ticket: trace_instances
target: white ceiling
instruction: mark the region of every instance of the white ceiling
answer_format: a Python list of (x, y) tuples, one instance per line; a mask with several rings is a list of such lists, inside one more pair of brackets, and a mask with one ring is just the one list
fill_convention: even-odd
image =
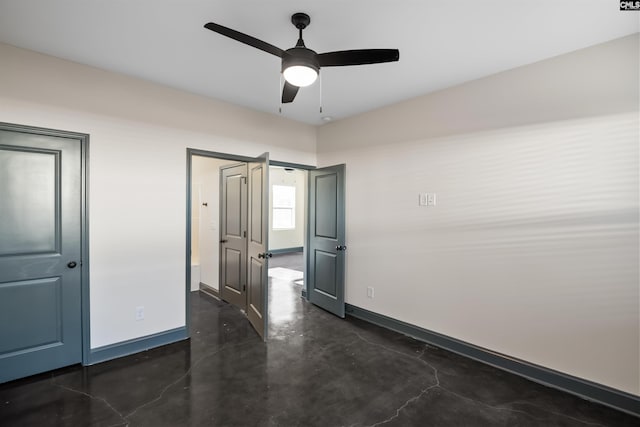
[(372, 48), (399, 48), (401, 61), (394, 63), (323, 69), (321, 82), (300, 90), (295, 102), (282, 106), (282, 116), (311, 124), (323, 124), (322, 117), (329, 116), (336, 120), (502, 71), (640, 31), (640, 12), (619, 12), (619, 0), (395, 0), (69, 0), (0, 0), (0, 41), (13, 45), (140, 78), (277, 115), (280, 104), (280, 62), (279, 58), (204, 29), (203, 25), (210, 21), (241, 31), (284, 49), (294, 46), (298, 32), (289, 21), (293, 12), (307, 12), (311, 17), (311, 24), (304, 33), (306, 46), (320, 53), (337, 50)]

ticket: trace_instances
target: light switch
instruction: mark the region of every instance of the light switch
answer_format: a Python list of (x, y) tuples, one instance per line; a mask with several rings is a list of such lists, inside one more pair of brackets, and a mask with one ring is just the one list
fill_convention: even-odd
[(436, 204), (436, 193), (420, 193), (419, 196), (419, 206), (435, 206)]

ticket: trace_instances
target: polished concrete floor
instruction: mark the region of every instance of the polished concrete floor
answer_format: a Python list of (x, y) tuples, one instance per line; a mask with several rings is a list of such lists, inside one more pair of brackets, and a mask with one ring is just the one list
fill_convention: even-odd
[(290, 253), (285, 253), (273, 255), (269, 262), (269, 268), (280, 267), (284, 267), (295, 270), (302, 271), (304, 270), (304, 260), (302, 252), (294, 252)]
[(196, 292), (191, 295), (192, 332), (190, 340), (89, 367), (72, 367), (0, 385), (0, 426), (383, 426), (639, 426), (639, 419), (543, 386), (352, 318), (340, 319), (300, 299), (300, 286), (292, 283), (284, 274), (271, 279), (269, 343), (263, 343), (238, 310), (209, 296)]

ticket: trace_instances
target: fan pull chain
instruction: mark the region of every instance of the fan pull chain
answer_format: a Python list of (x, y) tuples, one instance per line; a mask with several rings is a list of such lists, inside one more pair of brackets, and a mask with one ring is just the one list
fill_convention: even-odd
[(282, 98), (280, 94), (282, 93), (283, 89), (283, 77), (282, 73), (280, 73), (279, 84), (278, 98), (279, 102), (279, 113), (282, 114)]
[(322, 114), (323, 110), (322, 105), (322, 74), (319, 73), (319, 77), (318, 75), (319, 81), (319, 87), (320, 93), (319, 97), (320, 101), (319, 113)]

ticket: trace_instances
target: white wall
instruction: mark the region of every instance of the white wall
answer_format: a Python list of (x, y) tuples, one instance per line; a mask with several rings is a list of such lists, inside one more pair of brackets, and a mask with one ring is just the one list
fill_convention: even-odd
[(270, 189), (269, 196), (269, 205), (271, 210), (273, 206), (273, 185), (283, 185), (294, 186), (296, 190), (295, 211), (295, 228), (287, 230), (273, 230), (272, 215), (269, 218), (269, 249), (273, 250), (304, 247), (304, 240), (306, 201), (305, 195), (306, 189), (306, 182), (307, 172), (302, 170), (295, 169), (287, 173), (283, 167), (271, 166), (269, 172), (270, 173), (269, 180)]
[(191, 210), (191, 265), (200, 265), (200, 214), (201, 192), (201, 183), (200, 172), (197, 167), (197, 162), (194, 161), (192, 168), (192, 172), (191, 187), (192, 191)]
[[(91, 344), (94, 348), (179, 327), (185, 325), (185, 253), (186, 147), (255, 157), (268, 150), (274, 160), (315, 165), (315, 131), (313, 127), (285, 120), (276, 116), (252, 111), (132, 78), (0, 44), (0, 121), (81, 132), (90, 134), (89, 176)], [(135, 322), (135, 306), (145, 306), (145, 321)]]
[[(347, 261), (346, 302), (504, 354), (639, 395), (640, 389), (638, 207), (639, 133), (638, 104), (639, 46), (637, 34), (493, 76), (318, 128), (318, 165), (346, 163)], [(437, 206), (418, 207), (418, 193), (437, 192)], [(367, 299), (366, 286), (375, 287), (375, 299)]]

